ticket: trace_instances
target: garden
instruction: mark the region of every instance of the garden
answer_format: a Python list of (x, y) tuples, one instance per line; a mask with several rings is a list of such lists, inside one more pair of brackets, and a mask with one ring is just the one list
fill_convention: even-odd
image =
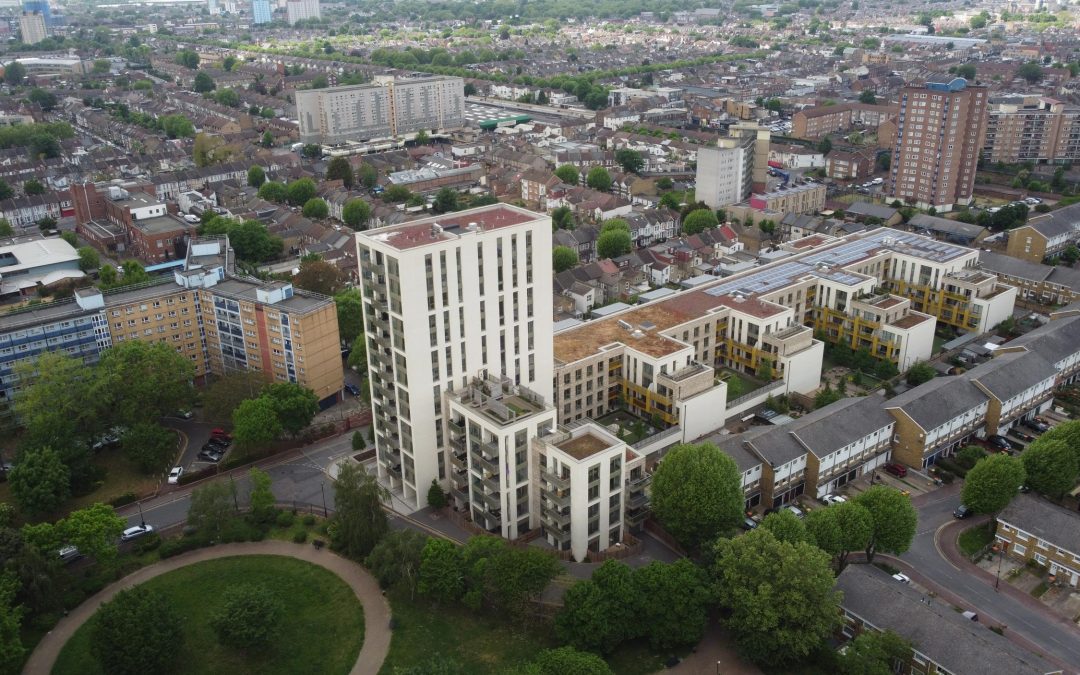
[[(167, 638), (173, 646), (169, 659), (172, 672), (187, 673), (255, 672), (288, 674), (301, 672), (346, 673), (353, 667), (364, 638), (364, 611), (350, 587), (332, 572), (306, 562), (278, 556), (240, 556), (207, 561), (185, 567), (147, 581), (137, 588), (162, 600), (157, 611), (168, 608), (178, 630)], [(109, 602), (71, 638), (60, 654), (52, 673), (88, 675), (107, 672), (97, 654), (110, 643)], [(147, 618), (136, 609), (129, 608), (119, 619)], [(164, 625), (169, 625), (170, 618), (155, 617)], [(263, 621), (252, 620), (253, 615), (261, 616)], [(112, 602), (125, 602), (120, 595)]]

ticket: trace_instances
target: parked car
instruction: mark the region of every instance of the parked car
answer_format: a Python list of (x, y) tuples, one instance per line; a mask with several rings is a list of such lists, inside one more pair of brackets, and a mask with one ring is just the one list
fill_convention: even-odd
[(744, 520), (742, 524), (742, 529), (749, 531), (756, 529), (759, 525), (758, 521), (752, 517), (747, 516)]
[(216, 428), (211, 431), (211, 438), (232, 441), (232, 435), (220, 428)]
[(910, 584), (910, 578), (906, 575), (902, 573), (897, 573), (892, 575), (892, 578), (902, 583), (906, 584)]
[(886, 463), (883, 468), (888, 473), (898, 477), (906, 477), (908, 468), (901, 464), (893, 462), (895, 463)]
[(1009, 434), (1010, 434), (1023, 441), (1027, 442), (1031, 442), (1035, 440), (1035, 437), (1016, 428), (1014, 428), (1009, 430)]
[(175, 416), (184, 419), (190, 419), (194, 416), (191, 410), (181, 409), (183, 410), (178, 410), (175, 414)]
[(208, 442), (208, 443), (203, 446), (197, 457), (202, 460), (216, 463), (216, 462), (220, 461), (224, 454), (224, 450)]
[(68, 545), (59, 549), (57, 553), (58, 557), (62, 564), (68, 564), (83, 557), (84, 557), (81, 553), (78, 548), (72, 545)]
[(121, 536), (121, 541), (130, 541), (146, 535), (152, 533), (154, 530), (153, 526), (145, 523), (130, 527), (124, 530)]
[(344, 386), (345, 391), (351, 395), (358, 398), (361, 394), (359, 387), (350, 383), (346, 383)]
[(844, 503), (847, 501), (845, 497), (840, 495), (829, 494), (822, 498), (823, 502), (828, 505)]
[(805, 513), (803, 511), (793, 504), (789, 504), (784, 507), (792, 512), (795, 516), (801, 519), (805, 517)]
[(973, 511), (965, 505), (961, 504), (954, 510), (953, 514), (954, 518), (961, 519), (965, 519), (973, 515)]
[(991, 447), (995, 449), (1008, 451), (1013, 449), (1011, 442), (1003, 436), (996, 434), (994, 434), (987, 437), (986, 441)]
[(212, 438), (207, 441), (207, 445), (211, 445), (223, 452), (230, 446), (232, 441), (227, 439)]
[(1022, 422), (1022, 425), (1038, 433), (1042, 433), (1050, 429), (1048, 424), (1036, 418), (1037, 419), (1026, 420)]
[(184, 470), (182, 466), (175, 466), (170, 472), (168, 476), (167, 483), (170, 484), (178, 484), (179, 480), (183, 474)]

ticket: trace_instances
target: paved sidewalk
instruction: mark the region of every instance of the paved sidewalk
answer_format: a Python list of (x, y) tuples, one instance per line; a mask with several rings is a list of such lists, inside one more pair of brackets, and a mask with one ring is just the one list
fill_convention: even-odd
[(197, 550), (145, 567), (110, 585), (77, 607), (40, 641), (24, 668), (25, 673), (50, 673), (60, 651), (77, 629), (96, 612), (99, 607), (120, 591), (134, 586), (160, 575), (185, 566), (211, 559), (242, 555), (276, 555), (292, 557), (320, 566), (336, 574), (354, 590), (364, 609), (364, 643), (351, 672), (354, 675), (368, 675), (378, 672), (388, 653), (391, 637), (389, 623), (391, 615), (390, 608), (375, 579), (358, 565), (325, 549), (319, 550), (310, 545), (301, 545), (278, 541), (224, 544)]
[(680, 675), (761, 675), (762, 671), (756, 666), (742, 658), (738, 653), (731, 637), (717, 622), (712, 621), (703, 638), (692, 653), (675, 666), (664, 670), (665, 673), (676, 673)]

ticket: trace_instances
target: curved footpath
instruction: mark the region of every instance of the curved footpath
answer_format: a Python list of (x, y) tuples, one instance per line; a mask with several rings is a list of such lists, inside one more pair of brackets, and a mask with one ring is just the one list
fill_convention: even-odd
[(119, 592), (158, 576), (192, 564), (212, 559), (243, 555), (274, 555), (291, 557), (320, 566), (336, 574), (352, 588), (364, 609), (364, 638), (362, 648), (351, 671), (352, 675), (377, 674), (388, 653), (391, 637), (389, 624), (391, 616), (390, 608), (375, 579), (358, 565), (339, 556), (326, 549), (319, 550), (310, 545), (301, 545), (280, 541), (223, 544), (186, 553), (143, 568), (110, 585), (81, 604), (64, 617), (39, 643), (26, 664), (24, 673), (50, 673), (60, 651), (77, 629), (95, 613), (100, 606)]

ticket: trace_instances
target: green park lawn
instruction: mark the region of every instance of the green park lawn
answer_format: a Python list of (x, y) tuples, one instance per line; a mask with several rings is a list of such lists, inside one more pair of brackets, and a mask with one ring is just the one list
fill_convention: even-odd
[[(363, 608), (348, 585), (333, 573), (310, 563), (279, 556), (240, 556), (207, 561), (176, 570), (147, 581), (145, 587), (165, 594), (178, 612), (185, 627), (182, 644), (178, 638), (174, 672), (188, 674), (248, 673), (256, 672), (262, 675), (305, 673), (348, 673), (354, 664), (363, 642), (364, 628)], [(210, 617), (220, 606), (224, 590), (240, 584), (251, 584), (272, 590), (287, 607), (280, 638), (269, 646), (254, 653), (245, 653), (220, 645), (210, 626)], [(98, 675), (103, 673), (90, 650), (93, 618), (79, 629), (62, 650), (53, 671), (54, 675)]]
[(960, 549), (965, 555), (970, 556), (974, 555), (992, 543), (994, 539), (993, 523), (985, 523), (985, 524), (967, 529), (960, 534), (958, 538), (958, 545)]
[[(560, 647), (549, 624), (535, 621), (524, 627), (511, 624), (499, 617), (475, 613), (459, 605), (447, 607), (433, 605), (420, 595), (411, 599), (406, 591), (393, 591), (389, 595), (395, 624), (389, 654), (378, 674), (393, 675), (395, 670), (429, 666), (433, 658), (450, 661), (462, 672), (478, 675), (495, 674), (532, 660), (541, 650)], [(662, 670), (666, 656), (651, 653), (646, 646), (625, 644), (607, 660), (616, 675), (647, 675)], [(683, 656), (688, 650), (680, 651)]]

